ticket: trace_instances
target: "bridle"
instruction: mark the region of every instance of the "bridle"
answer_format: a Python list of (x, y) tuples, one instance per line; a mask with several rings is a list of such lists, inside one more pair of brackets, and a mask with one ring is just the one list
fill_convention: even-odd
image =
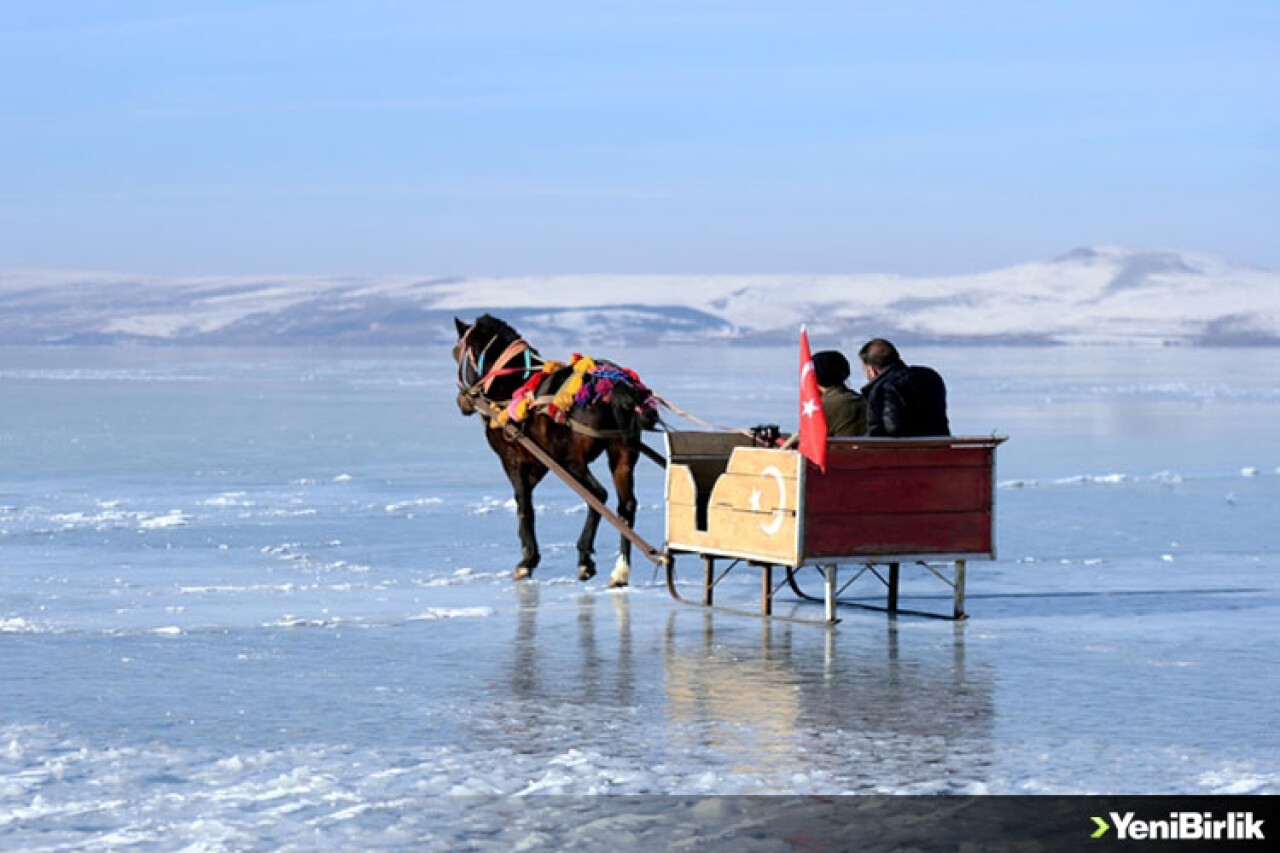
[[(459, 340), (457, 354), (458, 369), (457, 382), (461, 394), (471, 398), (487, 397), (495, 380), (501, 377), (519, 373), (527, 377), (542, 369), (543, 360), (523, 338), (517, 338), (506, 345), (486, 370), (485, 363), (491, 349), (500, 339), (500, 335), (494, 335), (477, 355), (467, 340), (476, 327), (473, 323)], [(523, 366), (509, 366), (514, 361), (523, 355)]]

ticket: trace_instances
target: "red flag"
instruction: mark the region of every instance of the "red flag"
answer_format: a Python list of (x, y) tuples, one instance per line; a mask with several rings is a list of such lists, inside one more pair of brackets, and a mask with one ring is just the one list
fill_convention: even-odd
[(800, 342), (800, 395), (799, 452), (825, 472), (827, 447), (827, 423), (821, 403), (821, 396), (814, 368), (806, 329), (802, 327)]

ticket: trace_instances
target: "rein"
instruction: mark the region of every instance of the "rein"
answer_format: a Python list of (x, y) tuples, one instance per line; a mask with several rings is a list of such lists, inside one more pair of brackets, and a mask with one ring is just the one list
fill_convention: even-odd
[[(490, 349), (499, 340), (496, 336), (489, 341), (477, 356), (466, 340), (476, 326), (471, 326), (459, 341), (460, 353), (466, 356), (458, 359), (458, 387), (463, 394), (490, 402), (487, 397), (495, 380), (501, 377), (520, 373), (527, 377), (541, 369), (543, 361), (526, 341), (520, 338), (510, 342), (494, 361), (491, 367), (485, 370), (484, 363)], [(523, 354), (524, 367), (507, 365), (512, 361)], [(469, 382), (465, 372), (469, 366), (473, 379)]]
[(754, 437), (750, 430), (740, 428), (724, 426), (709, 422), (694, 415), (676, 405), (668, 399), (654, 391), (653, 396), (660, 404), (675, 414), (715, 431), (722, 432), (732, 432)]

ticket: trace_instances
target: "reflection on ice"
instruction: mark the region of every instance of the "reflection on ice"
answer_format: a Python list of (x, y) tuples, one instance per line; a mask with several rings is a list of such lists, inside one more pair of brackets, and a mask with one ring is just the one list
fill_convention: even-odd
[[(575, 734), (597, 726), (604, 729), (621, 724), (621, 714), (634, 707), (635, 675), (632, 658), (630, 599), (626, 592), (577, 594), (571, 625), (561, 611), (546, 615), (550, 625), (539, 634), (540, 604), (544, 585), (534, 582), (514, 583), (518, 605), (515, 633), (510, 652), (510, 663), (500, 681), (493, 685), (494, 711), (502, 718), (485, 721), (494, 746), (523, 753), (573, 747)], [(597, 614), (602, 598), (610, 599), (612, 629), (597, 628)], [(597, 636), (607, 630), (609, 638)]]
[(934, 631), (902, 637), (894, 620), (876, 620), (874, 628), (848, 632), (680, 609), (659, 614), (629, 593), (586, 593), (550, 601), (540, 584), (516, 584), (518, 612), (506, 664), (488, 690), (490, 700), (469, 727), (479, 750), (528, 756), (545, 769), (527, 782), (542, 793), (767, 792), (980, 791), (991, 742), (993, 707), (990, 667), (968, 661), (963, 627), (947, 625), (942, 638)]
[[(725, 754), (733, 774), (759, 779), (759, 788), (747, 787), (743, 791), (782, 792), (795, 789), (795, 781), (820, 772), (825, 788), (860, 794), (879, 789), (935, 791), (970, 790), (982, 773), (983, 756), (989, 751), (993, 711), (989, 670), (967, 666), (963, 626), (951, 626), (951, 641), (903, 653), (897, 623), (887, 619), (883, 632), (860, 632), (855, 640), (837, 630), (817, 631), (810, 626), (763, 620), (754, 649), (734, 630), (732, 641), (717, 640), (716, 621), (735, 618), (713, 613), (670, 614), (664, 642), (667, 706), (666, 724), (671, 743)], [(701, 619), (698, 633), (682, 633), (679, 622), (686, 615)]]

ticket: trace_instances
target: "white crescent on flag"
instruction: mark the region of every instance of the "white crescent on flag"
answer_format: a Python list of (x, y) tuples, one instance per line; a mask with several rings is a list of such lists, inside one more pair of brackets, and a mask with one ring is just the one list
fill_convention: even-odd
[[(780, 529), (785, 517), (785, 507), (786, 497), (785, 482), (780, 471), (776, 466), (770, 465), (761, 472), (760, 477), (772, 477), (778, 487), (778, 507), (774, 510), (771, 521), (767, 523), (761, 521), (760, 528), (767, 535), (773, 535)], [(758, 496), (756, 500), (758, 510)], [(759, 494), (757, 491), (753, 497)]]
[(827, 425), (825, 415), (818, 403), (821, 390), (818, 384), (806, 330), (802, 328), (800, 339), (800, 421), (798, 446), (799, 452), (825, 473), (826, 469), (827, 433)]

